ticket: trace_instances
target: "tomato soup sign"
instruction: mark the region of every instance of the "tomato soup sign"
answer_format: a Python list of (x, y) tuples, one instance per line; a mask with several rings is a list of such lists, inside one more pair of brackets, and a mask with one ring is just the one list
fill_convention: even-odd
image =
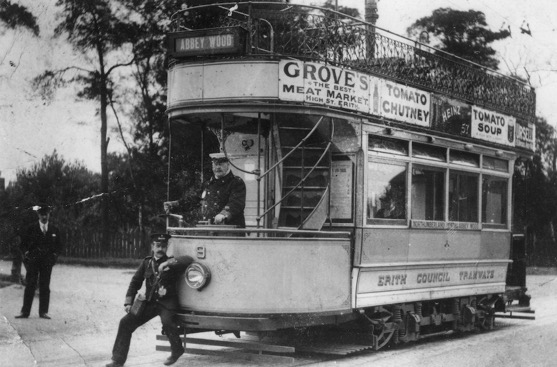
[(505, 115), (474, 106), (472, 106), (471, 127), (471, 134), (473, 138), (509, 146), (515, 146), (515, 129), (516, 119), (513, 117)]

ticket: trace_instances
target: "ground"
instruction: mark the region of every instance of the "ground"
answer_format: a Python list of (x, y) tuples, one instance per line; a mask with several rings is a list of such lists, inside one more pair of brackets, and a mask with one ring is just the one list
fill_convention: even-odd
[[(59, 264), (54, 267), (51, 286), (50, 320), (39, 319), (37, 312), (38, 300), (36, 296), (30, 319), (15, 319), (21, 308), (24, 288), (20, 285), (10, 284), (0, 289), (0, 366), (12, 367), (43, 366), (84, 366), (93, 367), (104, 366), (110, 359), (111, 351), (119, 321), (124, 314), (124, 296), (134, 268), (112, 268)], [(529, 269), (528, 285), (536, 313), (536, 321), (498, 319), (498, 331), (483, 333), (473, 333), (455, 337), (434, 339), (374, 353), (366, 353), (342, 358), (318, 356), (301, 356), (289, 365), (351, 366), (426, 366), (430, 367), (461, 366), (552, 366), (557, 358), (554, 346), (557, 342), (557, 315), (554, 311), (557, 298), (557, 279), (555, 269)], [(159, 319), (155, 319), (134, 332), (127, 366), (161, 366), (169, 353), (155, 351), (156, 341), (155, 336), (160, 333), (161, 325)], [(273, 366), (285, 364), (278, 361), (264, 362), (218, 356), (204, 356), (185, 354), (175, 366)], [(0, 261), (0, 279), (7, 279), (12, 264), (8, 261)]]

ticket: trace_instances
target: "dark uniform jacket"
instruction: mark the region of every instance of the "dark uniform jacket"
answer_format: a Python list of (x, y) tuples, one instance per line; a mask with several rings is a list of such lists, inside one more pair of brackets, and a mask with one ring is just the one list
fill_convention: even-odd
[[(137, 293), (141, 288), (145, 279), (146, 285), (146, 297), (148, 301), (158, 301), (164, 304), (174, 305), (177, 294), (177, 286), (176, 284), (178, 279), (189, 265), (194, 261), (190, 256), (181, 256), (176, 258), (165, 256), (157, 260), (154, 256), (145, 257), (133, 276), (128, 288), (124, 305), (132, 305)], [(159, 283), (157, 284), (158, 269), (159, 265), (170, 259), (176, 259), (175, 263), (169, 263), (169, 269), (162, 272)], [(163, 286), (166, 292), (164, 295), (159, 295), (160, 286)]]
[(54, 264), (58, 256), (62, 250), (62, 244), (59, 229), (49, 221), (47, 233), (44, 235), (38, 221), (25, 229), (21, 234), (21, 240), (20, 247), (22, 252), (25, 256), (26, 261), (31, 261), (31, 262), (43, 259), (49, 260)]
[(245, 223), (244, 212), (246, 196), (246, 189), (244, 181), (239, 177), (235, 176), (231, 171), (226, 175), (218, 180), (215, 176), (203, 183), (201, 198), (202, 202), (202, 220), (213, 222), (214, 218), (217, 214), (223, 214), (226, 218), (225, 224), (230, 225), (235, 225), (241, 228), (245, 228)]

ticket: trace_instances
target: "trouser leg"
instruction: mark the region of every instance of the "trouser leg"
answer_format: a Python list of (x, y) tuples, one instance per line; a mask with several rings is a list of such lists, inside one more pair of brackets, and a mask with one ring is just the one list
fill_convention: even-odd
[(21, 310), (21, 313), (26, 315), (30, 314), (31, 309), (36, 288), (37, 284), (37, 280), (39, 273), (39, 268), (38, 264), (33, 263), (29, 263), (27, 266), (26, 281), (26, 285), (24, 293), (24, 297), (23, 306)]
[(165, 333), (168, 338), (170, 343), (171, 349), (173, 355), (178, 355), (183, 353), (184, 349), (183, 344), (181, 339), (177, 322), (174, 311), (168, 309), (161, 305), (159, 305), (159, 313), (163, 327)]
[(49, 308), (50, 294), (50, 289), (49, 285), (51, 280), (52, 266), (47, 259), (41, 261), (39, 276), (39, 314), (43, 314), (48, 313)]
[(17, 282), (19, 283), (21, 280), (22, 258), (22, 254), (19, 251), (15, 252), (14, 251), (11, 271), (12, 282)]
[(122, 364), (126, 361), (130, 346), (132, 334), (138, 327), (146, 323), (157, 315), (155, 306), (148, 304), (144, 311), (141, 315), (137, 316), (130, 314), (125, 315), (120, 321), (118, 330), (112, 353), (112, 360)]

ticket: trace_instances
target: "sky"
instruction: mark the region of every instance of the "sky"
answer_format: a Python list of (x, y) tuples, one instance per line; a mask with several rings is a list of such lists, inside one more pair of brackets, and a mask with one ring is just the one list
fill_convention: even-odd
[[(90, 102), (76, 101), (75, 90), (70, 89), (59, 91), (50, 102), (43, 100), (30, 85), (29, 80), (48, 68), (53, 69), (79, 64), (88, 68), (87, 62), (79, 58), (68, 45), (59, 39), (51, 40), (56, 11), (55, 0), (14, 0), (13, 2), (26, 6), (38, 17), (42, 36), (35, 40), (28, 31), (0, 29), (0, 175), (8, 181), (14, 181), (17, 170), (28, 169), (55, 150), (68, 162), (80, 162), (96, 173), (100, 171), (100, 126), (96, 105)], [(550, 124), (557, 126), (557, 110), (554, 106), (557, 93), (557, 0), (537, 0), (528, 2), (521, 0), (379, 0), (377, 26), (402, 35), (406, 35), (406, 28), (419, 18), (430, 15), (436, 8), (445, 7), (466, 11), (472, 9), (484, 12), (489, 27), (493, 30), (510, 27), (513, 37), (494, 44), (498, 57), (503, 60), (500, 64), (500, 70), (506, 74), (510, 69), (526, 77), (525, 67), (530, 77), (530, 82), (537, 90), (537, 115), (546, 118)], [(123, 151), (124, 146), (116, 130), (116, 125), (113, 118), (109, 123), (110, 151)], [(338, 0), (338, 5), (356, 8), (364, 15), (364, 0)], [(318, 5), (321, 0), (292, 0), (293, 3)], [(532, 36), (521, 33), (519, 28), (530, 27)]]

